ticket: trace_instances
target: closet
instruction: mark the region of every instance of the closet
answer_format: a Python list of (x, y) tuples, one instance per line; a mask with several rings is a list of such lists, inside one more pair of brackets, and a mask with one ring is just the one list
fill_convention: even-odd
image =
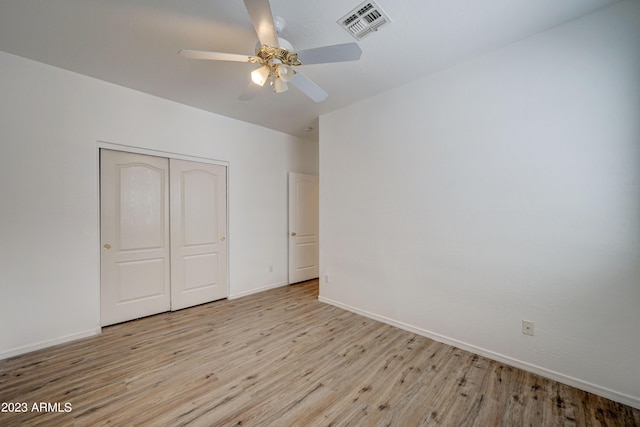
[(180, 309), (227, 297), (227, 201), (226, 166), (103, 149), (100, 152), (101, 271), (100, 276), (101, 298), (101, 325), (105, 326), (162, 312)]

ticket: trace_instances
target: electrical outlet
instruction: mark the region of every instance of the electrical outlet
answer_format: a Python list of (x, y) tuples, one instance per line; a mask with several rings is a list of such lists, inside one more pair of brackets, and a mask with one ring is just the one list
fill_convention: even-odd
[(269, 272), (273, 272), (274, 271), (273, 266), (274, 265), (269, 265)]
[(324, 275), (324, 281), (325, 283), (329, 283), (329, 275)]
[(523, 320), (522, 323), (522, 333), (526, 335), (530, 335), (533, 336), (534, 334), (534, 322), (525, 320)]

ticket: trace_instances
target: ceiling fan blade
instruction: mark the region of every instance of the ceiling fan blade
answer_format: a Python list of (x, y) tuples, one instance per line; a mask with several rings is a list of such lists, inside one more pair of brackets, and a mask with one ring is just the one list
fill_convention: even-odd
[(257, 95), (261, 93), (262, 87), (252, 82), (250, 82), (246, 87), (238, 98), (239, 100), (244, 101), (248, 101), (254, 99)]
[(238, 62), (250, 62), (250, 59), (258, 57), (247, 55), (216, 52), (208, 51), (183, 49), (178, 52), (181, 56), (192, 59), (213, 60), (229, 61)]
[(304, 65), (350, 61), (354, 61), (360, 59), (362, 51), (356, 42), (328, 46), (303, 50), (298, 51), (298, 57), (303, 65)]
[(244, 4), (251, 19), (254, 28), (261, 44), (273, 47), (278, 47), (279, 45), (278, 38), (270, 5), (269, 0), (244, 0)]
[(327, 98), (328, 94), (314, 82), (301, 72), (297, 71), (291, 80), (290, 83), (297, 87), (301, 91), (315, 102), (322, 102)]

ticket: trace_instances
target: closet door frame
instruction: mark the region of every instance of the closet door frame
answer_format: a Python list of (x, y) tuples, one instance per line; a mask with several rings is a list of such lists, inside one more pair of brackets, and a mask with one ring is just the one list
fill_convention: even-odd
[[(95, 255), (99, 267), (101, 262), (101, 220), (100, 216), (101, 212), (100, 205), (101, 201), (100, 186), (100, 150), (103, 149), (160, 157), (218, 165), (226, 167), (226, 193), (227, 197), (226, 210), (226, 226), (225, 235), (227, 239), (226, 274), (227, 298), (230, 294), (230, 270), (229, 268), (231, 255), (229, 250), (230, 242), (230, 238), (229, 231), (231, 218), (229, 216), (229, 202), (231, 195), (229, 190), (230, 184), (230, 163), (227, 161), (204, 157), (193, 156), (184, 154), (166, 151), (149, 149), (122, 144), (98, 140), (96, 146), (95, 154), (96, 174), (96, 197), (97, 215), (96, 219), (97, 223), (96, 253)], [(98, 295), (100, 295), (101, 290), (100, 275), (100, 268), (99, 268), (96, 282)], [(98, 315), (98, 324), (101, 321), (99, 313)]]

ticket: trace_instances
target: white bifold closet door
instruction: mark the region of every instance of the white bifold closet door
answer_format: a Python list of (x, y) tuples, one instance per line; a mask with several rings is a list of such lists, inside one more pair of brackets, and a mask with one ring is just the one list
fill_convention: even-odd
[(226, 191), (226, 170), (224, 166), (108, 150), (101, 150), (101, 322), (104, 326), (170, 310), (174, 310), (227, 297)]

